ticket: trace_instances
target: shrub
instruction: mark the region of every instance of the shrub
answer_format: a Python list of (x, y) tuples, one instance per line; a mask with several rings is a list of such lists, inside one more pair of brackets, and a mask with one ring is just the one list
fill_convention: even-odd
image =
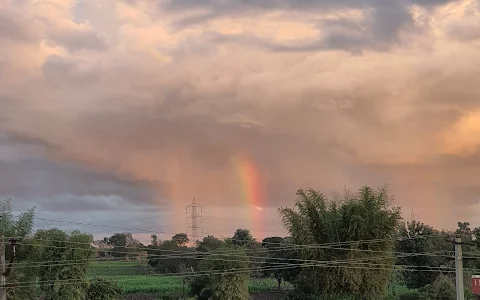
[(101, 278), (97, 278), (90, 284), (87, 293), (87, 300), (114, 300), (118, 299), (122, 292), (120, 288), (117, 283)]

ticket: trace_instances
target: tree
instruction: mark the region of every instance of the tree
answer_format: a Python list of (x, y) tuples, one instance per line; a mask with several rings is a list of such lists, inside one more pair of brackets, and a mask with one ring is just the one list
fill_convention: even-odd
[(1, 230), (5, 236), (9, 237), (13, 237), (13, 236), (21, 238), (26, 237), (32, 234), (33, 230), (33, 220), (35, 213), (35, 206), (27, 211), (22, 213), (16, 218), (13, 215), (11, 203), (10, 199), (0, 201), (0, 226)]
[(455, 285), (452, 279), (446, 276), (441, 275), (431, 284), (430, 284), (418, 290), (427, 296), (427, 299), (446, 300), (451, 300), (456, 298), (456, 290)]
[[(84, 300), (86, 296), (88, 286), (87, 267), (90, 259), (93, 255), (95, 251), (90, 244), (94, 242), (91, 235), (82, 233), (78, 231), (73, 231), (70, 235), (59, 229), (38, 230), (32, 240), (35, 258), (37, 263), (42, 263), (55, 261), (55, 264), (49, 263), (48, 267), (37, 266), (40, 288), (44, 295), (44, 300), (61, 300), (65, 299), (78, 300)], [(68, 286), (63, 283), (69, 282)]]
[(285, 239), (281, 237), (268, 237), (262, 240), (262, 246), (268, 250), (267, 253), (268, 258), (266, 259), (266, 263), (264, 266), (264, 270), (263, 272), (264, 276), (273, 276), (277, 281), (278, 286), (277, 289), (280, 290), (281, 286), (284, 276), (284, 271), (289, 269), (275, 269), (278, 265), (279, 259), (283, 258), (287, 258), (287, 250), (284, 249), (286, 245)]
[(213, 236), (210, 235), (205, 237), (204, 236), (203, 240), (198, 243), (197, 247), (197, 251), (200, 252), (209, 252), (215, 250), (219, 248), (223, 245), (223, 242)]
[(87, 300), (116, 300), (122, 293), (121, 289), (116, 282), (111, 281), (101, 278), (97, 278), (92, 282), (91, 282), (88, 288), (87, 295)]
[(255, 241), (249, 230), (245, 229), (237, 229), (232, 238), (232, 243), (237, 246), (247, 246), (253, 242)]
[(109, 244), (109, 239), (106, 237), (105, 237), (101, 240), (96, 240), (94, 243), (98, 248), (97, 256), (100, 257), (107, 257), (107, 255), (108, 251), (112, 249), (114, 247)]
[(199, 265), (199, 271), (209, 274), (208, 276), (198, 276), (193, 279), (191, 283), (191, 296), (197, 296), (199, 300), (249, 300), (250, 298), (248, 291), (249, 275), (248, 268), (249, 264), (249, 260), (243, 249), (231, 245), (225, 244), (212, 253), (236, 252), (235, 260), (218, 260), (218, 256), (212, 255), (205, 258)]
[[(328, 200), (326, 196), (318, 191), (311, 189), (305, 191), (301, 189), (297, 193), (298, 198), (293, 208), (280, 208), (279, 211), (284, 225), (291, 235), (294, 243), (299, 245), (334, 243), (352, 241), (372, 240), (373, 239), (382, 241), (369, 243), (348, 243), (339, 248), (307, 249), (300, 252), (300, 258), (309, 260), (326, 261), (345, 261), (340, 265), (332, 265), (328, 267), (303, 267), (295, 283), (295, 287), (298, 293), (303, 293), (307, 295), (354, 295), (358, 298), (374, 299), (385, 293), (391, 273), (388, 267), (394, 265), (394, 258), (391, 254), (394, 249), (394, 241), (401, 219), (399, 208), (390, 208), (391, 197), (386, 186), (373, 191), (370, 187), (363, 187), (356, 194), (346, 190), (341, 196), (342, 203), (338, 203)], [(372, 268), (372, 264), (381, 264), (385, 268)]]
[[(417, 221), (412, 221), (411, 223), (407, 223), (400, 227), (399, 232), (400, 239), (396, 244), (396, 251), (404, 253), (429, 253), (443, 250), (448, 251), (452, 248), (451, 243), (444, 243), (445, 237), (440, 235), (439, 232), (432, 227)], [(407, 287), (413, 289), (419, 288), (434, 282), (441, 273), (440, 271), (436, 272), (430, 269), (426, 271), (418, 270), (418, 266), (435, 267), (440, 267), (448, 263), (444, 256), (418, 255), (408, 256), (402, 255), (397, 258), (397, 264), (416, 267), (405, 267), (408, 269), (402, 274)]]
[[(15, 267), (11, 269), (11, 273), (7, 278), (7, 284), (10, 288), (8, 291), (8, 299), (16, 300), (31, 299), (34, 297), (35, 292), (35, 288), (31, 286), (19, 288), (15, 288), (18, 282), (30, 282), (35, 281), (35, 274), (28, 263), (28, 250), (29, 246), (19, 245), (16, 250)], [(35, 207), (32, 208), (22, 213), (17, 217), (13, 216), (12, 208), (10, 199), (0, 201), (0, 229), (5, 237), (16, 237), (24, 240), (30, 237), (33, 231), (33, 220), (35, 213)], [(9, 261), (12, 254), (7, 246), (6, 251), (6, 260)]]
[(154, 246), (159, 246), (161, 242), (158, 239), (157, 235), (151, 235), (151, 245)]
[(134, 239), (132, 233), (124, 233), (116, 233), (108, 239), (108, 244), (113, 246), (112, 253), (112, 257), (123, 257), (130, 258), (137, 255), (137, 248), (142, 247), (142, 244), (138, 240)]
[(175, 234), (172, 238), (172, 242), (176, 244), (177, 246), (182, 247), (186, 246), (189, 242), (188, 236), (184, 233), (178, 233), (180, 234)]
[(458, 222), (458, 227), (456, 231), (455, 230), (455, 234), (459, 235), (464, 241), (468, 241), (468, 242), (472, 241), (472, 240), (474, 233), (471, 229), (470, 227), (470, 223), (468, 222)]
[(163, 273), (177, 273), (183, 271), (181, 270), (187, 268), (189, 269), (197, 264), (196, 260), (191, 257), (195, 255), (195, 250), (196, 249), (178, 245), (178, 241), (169, 240), (171, 241), (164, 241), (162, 245), (158, 246), (152, 246), (148, 248), (147, 252), (149, 257), (148, 264), (153, 267), (157, 269), (158, 272)]

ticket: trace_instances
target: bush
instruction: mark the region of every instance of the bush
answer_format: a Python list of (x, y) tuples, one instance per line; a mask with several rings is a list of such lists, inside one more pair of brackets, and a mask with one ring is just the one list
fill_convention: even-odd
[(87, 293), (87, 300), (117, 300), (122, 293), (122, 291), (117, 283), (101, 278), (97, 278), (90, 284)]
[(287, 299), (290, 300), (355, 300), (364, 299), (358, 297), (346, 295), (326, 296), (316, 296), (303, 293), (301, 292), (293, 291), (288, 294)]
[(430, 285), (428, 285), (418, 290), (429, 296), (427, 299), (443, 300), (452, 300), (456, 299), (456, 290), (455, 285), (452, 279), (446, 276), (441, 275)]
[(431, 299), (427, 293), (416, 291), (411, 291), (407, 292), (398, 296), (398, 300), (429, 300)]
[(198, 277), (194, 277), (190, 282), (190, 296), (197, 296), (199, 300), (208, 300), (212, 295), (210, 289), (208, 288), (209, 282), (209, 278), (206, 276), (200, 276)]

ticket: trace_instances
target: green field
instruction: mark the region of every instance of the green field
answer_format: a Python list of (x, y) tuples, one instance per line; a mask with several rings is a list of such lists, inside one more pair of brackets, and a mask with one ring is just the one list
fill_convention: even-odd
[[(182, 278), (176, 277), (167, 277), (160, 274), (156, 274), (150, 270), (146, 265), (139, 262), (107, 261), (109, 262), (96, 262), (91, 264), (89, 268), (89, 277), (101, 277), (110, 279), (117, 282), (123, 290), (125, 294), (156, 294), (163, 295), (182, 294), (188, 291), (188, 285), (183, 283)], [(249, 286), (249, 289), (251, 293), (275, 290), (277, 286), (276, 280), (272, 278), (263, 278), (261, 279), (252, 279)]]

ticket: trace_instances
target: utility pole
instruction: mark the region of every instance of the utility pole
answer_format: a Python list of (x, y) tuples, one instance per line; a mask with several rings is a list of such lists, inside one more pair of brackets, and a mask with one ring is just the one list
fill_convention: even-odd
[(189, 205), (186, 208), (186, 213), (188, 213), (190, 209), (191, 213), (190, 216), (188, 216), (186, 220), (187, 224), (189, 224), (188, 220), (191, 219), (191, 224), (186, 229), (187, 236), (188, 234), (189, 228), (191, 232), (190, 239), (191, 242), (196, 242), (198, 239), (198, 231), (200, 228), (203, 234), (203, 228), (198, 226), (198, 209), (201, 213), (202, 211), (202, 206), (196, 203), (195, 198), (194, 196), (193, 198), (193, 202)]
[(456, 290), (457, 300), (464, 300), (464, 290), (463, 271), (463, 267), (462, 246), (462, 239), (460, 238), (455, 238), (454, 245), (455, 243), (455, 258), (456, 280)]
[(10, 253), (10, 257), (9, 266), (6, 265), (5, 254), (5, 238), (3, 232), (0, 232), (0, 300), (6, 300), (7, 283), (6, 280), (10, 273), (12, 269), (14, 261), (16, 257), (16, 247), (18, 244), (18, 239), (14, 238), (9, 238)]
[(6, 300), (6, 279), (5, 272), (6, 274), (5, 254), (5, 249), (4, 236), (3, 232), (0, 232), (0, 300)]

